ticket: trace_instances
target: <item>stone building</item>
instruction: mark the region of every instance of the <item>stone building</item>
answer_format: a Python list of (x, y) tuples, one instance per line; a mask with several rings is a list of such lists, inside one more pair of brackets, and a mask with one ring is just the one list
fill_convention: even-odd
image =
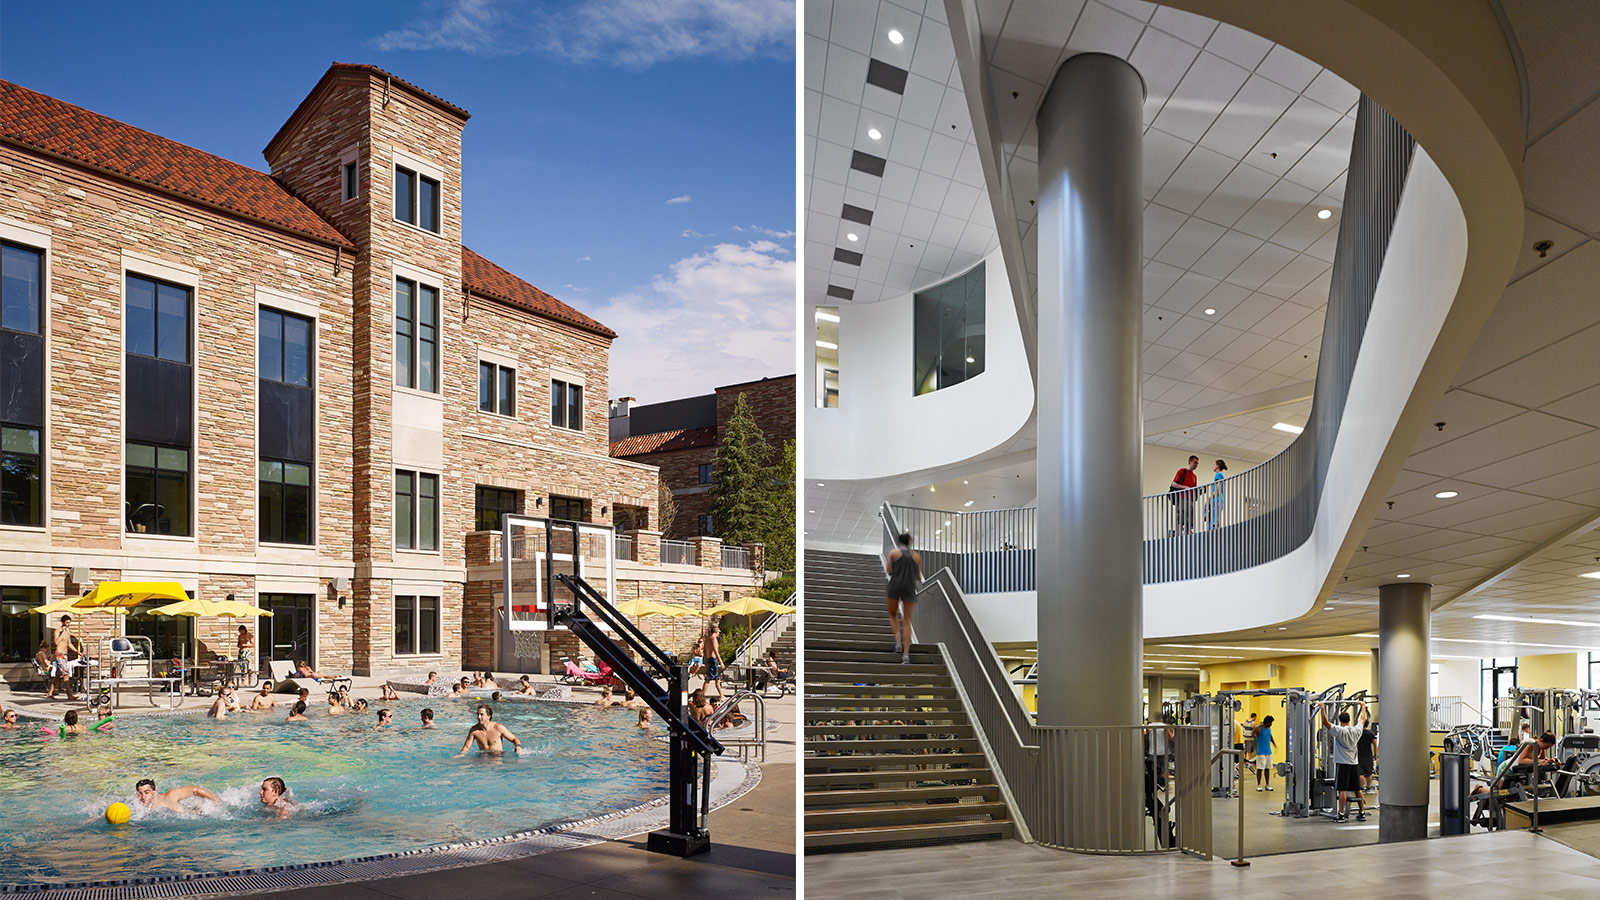
[[(609, 456), (606, 409), (611, 330), (462, 245), (461, 138), (468, 112), (376, 67), (338, 64), (330, 68), (264, 149), (270, 176), (11, 83), (0, 82), (0, 235), (4, 253), (3, 312), (0, 317), (0, 600), (0, 676), (13, 683), (34, 679), (28, 659), (47, 628), (25, 610), (113, 579), (178, 581), (193, 594), (253, 600), (276, 613), (253, 627), (261, 658), (306, 658), (323, 670), (381, 673), (455, 667), (477, 635), (493, 633), (492, 608), (465, 605), (469, 534), (494, 530), (504, 512), (609, 523), (621, 512), (646, 525), (656, 517), (657, 471), (652, 465)], [(203, 659), (231, 647), (232, 620), (166, 620), (134, 615), (126, 627), (155, 638), (159, 655), (176, 655), (197, 636)], [(85, 616), (82, 623), (90, 643), (113, 627), (110, 616)]]

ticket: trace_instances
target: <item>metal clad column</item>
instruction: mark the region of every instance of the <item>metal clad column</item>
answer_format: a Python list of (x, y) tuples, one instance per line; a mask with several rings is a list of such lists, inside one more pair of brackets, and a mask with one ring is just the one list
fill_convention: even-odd
[(1379, 694), (1383, 714), (1380, 731), (1382, 777), (1379, 840), (1385, 842), (1426, 839), (1428, 835), (1429, 789), (1428, 691), (1431, 584), (1398, 583), (1379, 586)]
[[(1142, 658), (1141, 371), (1142, 277), (1142, 78), (1126, 60), (1103, 54), (1081, 54), (1068, 59), (1057, 72), (1037, 116), (1040, 155), (1038, 197), (1038, 528), (1039, 725), (1122, 726), (1139, 724)], [(1103, 823), (1113, 844), (1141, 838), (1138, 792), (1127, 792), (1126, 803), (1079, 794), (1065, 799), (1090, 822)], [(1105, 765), (1104, 776), (1121, 782), (1142, 772), (1141, 748), (1130, 747)]]

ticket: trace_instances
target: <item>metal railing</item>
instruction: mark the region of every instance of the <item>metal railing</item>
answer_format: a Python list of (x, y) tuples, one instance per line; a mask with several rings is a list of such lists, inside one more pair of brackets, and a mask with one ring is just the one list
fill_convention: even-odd
[(629, 536), (619, 534), (614, 537), (614, 555), (617, 560), (636, 561), (635, 548), (635, 539)]
[(1464, 723), (1462, 713), (1464, 708), (1467, 708), (1461, 696), (1441, 696), (1439, 697), (1430, 697), (1428, 703), (1428, 727), (1432, 730), (1447, 731)]
[(721, 551), (721, 566), (725, 569), (749, 569), (751, 565), (751, 554), (747, 548), (722, 546)]
[(746, 717), (755, 730), (750, 736), (724, 736), (720, 741), (724, 747), (738, 748), (742, 761), (749, 761), (751, 749), (759, 751), (761, 761), (765, 761), (767, 733), (764, 699), (760, 693), (744, 689), (740, 689), (722, 701), (706, 719), (706, 727), (714, 732), (720, 727), (718, 723), (743, 701), (750, 700), (754, 705), (752, 714)]
[(662, 540), (660, 544), (660, 557), (663, 564), (697, 565), (697, 548), (695, 544), (686, 541)]
[[(1012, 690), (1009, 675), (974, 621), (950, 567), (942, 566), (922, 584), (914, 629), (917, 641), (943, 644), (953, 674), (963, 690), (971, 719), (981, 731), (1003, 793), (1024, 829), (1035, 841), (1056, 848), (1105, 853), (1134, 853), (1177, 849), (1210, 859), (1212, 846), (1209, 777), (1209, 730), (1202, 726), (1036, 727)], [(893, 507), (882, 505), (884, 554), (894, 547), (894, 536), (902, 531)], [(1156, 760), (1154, 730), (1171, 731), (1170, 760)], [(931, 571), (924, 549), (924, 571)]]
[[(768, 615), (745, 640), (736, 651), (730, 666), (751, 666), (762, 657), (765, 652), (782, 633), (780, 625), (786, 626), (795, 619), (793, 613)], [(782, 603), (786, 606), (795, 606), (796, 593), (792, 592)]]

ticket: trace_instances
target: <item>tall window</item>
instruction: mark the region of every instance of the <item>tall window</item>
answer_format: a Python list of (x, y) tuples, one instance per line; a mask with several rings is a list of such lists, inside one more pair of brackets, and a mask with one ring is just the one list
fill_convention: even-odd
[(308, 465), (272, 460), (261, 460), (259, 466), (259, 541), (266, 543), (312, 544), (310, 469)]
[(127, 353), (181, 363), (189, 363), (189, 314), (191, 291), (185, 287), (130, 274), (127, 279)]
[(970, 271), (935, 287), (914, 294), (913, 338), (914, 342), (914, 376), (913, 393), (919, 395), (955, 385), (982, 373), (985, 367), (985, 265), (981, 263)]
[(583, 522), (587, 521), (587, 501), (582, 499), (565, 497), (552, 495), (550, 498), (551, 518), (558, 520)]
[(501, 529), (503, 516), (507, 514), (516, 514), (520, 512), (519, 491), (481, 486), (477, 486), (475, 501), (475, 531), (497, 531)]
[(575, 430), (582, 430), (582, 408), (583, 386), (560, 380), (552, 380), (551, 399), (551, 421), (553, 426)]
[(0, 627), (0, 661), (23, 661), (32, 657), (41, 639), (46, 616), (32, 614), (29, 610), (43, 604), (43, 589), (35, 587), (2, 587), (0, 591)]
[(516, 369), (487, 362), (480, 362), (479, 371), (479, 402), (480, 410), (515, 417)]
[(315, 426), (314, 394), (312, 390), (314, 366), (314, 327), (311, 319), (263, 307), (259, 312), (258, 363), (260, 381), (258, 487), (258, 539), (265, 543), (309, 544), (314, 542), (312, 472)]
[(311, 319), (264, 308), (260, 311), (259, 332), (259, 365), (261, 378), (307, 388), (311, 383), (313, 346)]
[(402, 166), (396, 165), (395, 170), (395, 218), (399, 220), (436, 233), (440, 231), (440, 182)]
[(697, 526), (698, 534), (702, 536), (711, 536), (714, 534), (713, 525), (713, 518), (709, 515), (699, 515), (697, 518)]
[(44, 351), (42, 333), (42, 290), (44, 258), (42, 251), (10, 243), (0, 243), (0, 390), (4, 390), (4, 400), (0, 404), (0, 524), (42, 527), (42, 428), (44, 420)]
[(698, 465), (698, 484), (711, 484), (713, 479), (713, 464), (709, 463), (704, 463)]
[(127, 530), (136, 533), (182, 535), (191, 535), (189, 508), (190, 486), (190, 454), (188, 449), (135, 443), (126, 443), (126, 472)]
[(440, 617), (440, 598), (421, 596), (396, 596), (394, 602), (394, 615), (395, 655), (435, 655), (439, 653)]
[(356, 198), (359, 194), (359, 186), (357, 162), (347, 162), (342, 167), (343, 199), (348, 200)]
[(396, 278), (395, 385), (434, 393), (439, 391), (438, 380), (439, 358), (437, 326), (439, 310), (439, 292), (437, 288), (402, 278)]
[(125, 528), (131, 533), (191, 536), (195, 532), (190, 501), (193, 470), (193, 378), (191, 330), (192, 291), (186, 287), (129, 272), (125, 281), (126, 382), (124, 387), (125, 455)]
[(433, 551), (438, 550), (439, 530), (439, 475), (397, 469), (395, 495), (395, 543), (397, 548)]

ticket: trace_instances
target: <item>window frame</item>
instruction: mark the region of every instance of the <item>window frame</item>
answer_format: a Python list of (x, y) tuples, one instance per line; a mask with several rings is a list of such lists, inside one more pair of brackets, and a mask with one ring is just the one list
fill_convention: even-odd
[[(392, 614), (392, 655), (397, 658), (404, 657), (437, 657), (442, 655), (442, 597), (433, 594), (393, 594)], [(406, 601), (406, 634), (409, 639), (409, 649), (403, 651), (400, 646), (402, 613), (402, 601)], [(426, 618), (431, 618), (432, 632), (432, 649), (427, 649), (424, 642), (425, 633), (423, 625)], [(426, 609), (431, 600), (431, 612)]]
[(705, 537), (710, 536), (714, 536), (714, 526), (713, 517), (709, 514), (703, 514), (697, 516), (696, 520), (697, 524), (697, 536)]
[[(123, 353), (194, 367), (196, 363), (194, 334), (196, 295), (196, 286), (157, 276), (144, 274), (142, 270), (124, 269), (123, 321)], [(131, 309), (128, 292), (129, 282), (134, 279), (148, 281), (154, 286), (151, 331), (154, 352), (148, 353), (133, 349), (130, 344), (129, 310)], [(183, 359), (173, 359), (162, 355), (161, 300), (161, 290), (163, 286), (182, 290), (185, 295), (185, 314), (183, 334), (184, 354)]]
[(180, 450), (186, 454), (187, 467), (184, 471), (184, 488), (186, 517), (183, 532), (138, 531), (131, 528), (135, 511), (126, 509), (123, 518), (124, 534), (140, 538), (153, 537), (183, 538), (190, 541), (197, 537), (196, 511), (194, 502), (196, 477), (195, 468), (195, 454), (192, 447), (181, 447), (123, 440), (123, 467), (122, 478), (125, 504), (131, 504), (129, 485), (135, 465), (129, 460), (130, 454), (128, 448), (134, 446), (151, 448), (153, 452), (154, 466), (138, 466), (141, 476), (154, 478), (156, 505), (164, 509), (159, 502), (162, 472), (176, 472), (180, 470), (161, 466), (161, 450)]
[(17, 328), (4, 324), (3, 305), (0, 305), (0, 328), (15, 332), (44, 336), (47, 314), (48, 278), (48, 247), (33, 246), (23, 241), (0, 237), (0, 256), (8, 249), (35, 254), (38, 258), (38, 269), (35, 281), (36, 295), (32, 298), (34, 325), (33, 330)]
[[(517, 368), (491, 359), (480, 358), (478, 370), (478, 411), (512, 419), (517, 418), (516, 404), (517, 396)], [(504, 381), (509, 374), (509, 385)], [(510, 386), (509, 392), (503, 389)], [(509, 393), (509, 412), (507, 400)]]
[[(258, 304), (257, 340), (258, 360), (257, 376), (262, 379), (314, 390), (317, 360), (316, 345), (317, 341), (316, 318), (262, 304)], [(305, 322), (306, 327), (305, 378), (304, 383), (288, 380), (285, 376), (287, 372), (289, 356), (288, 326), (291, 319)], [(262, 340), (266, 331), (265, 317), (269, 315), (278, 317), (278, 346), (277, 377), (270, 376), (262, 365), (263, 355)]]
[[(551, 376), (550, 406), (551, 414), (550, 427), (580, 433), (584, 432), (583, 415), (585, 384), (580, 380), (573, 380), (557, 372)], [(576, 392), (577, 426), (571, 424), (572, 412), (574, 405), (574, 392)], [(560, 402), (556, 401), (558, 392), (561, 398)]]
[[(432, 235), (441, 235), (443, 220), (443, 179), (438, 173), (428, 171), (429, 167), (418, 165), (417, 161), (397, 156), (393, 163), (394, 185), (394, 220)], [(423, 221), (423, 188), (430, 185), (434, 194), (433, 211), (434, 218), (431, 224)], [(404, 216), (401, 210), (401, 181), (406, 183), (406, 207)]]
[(360, 188), (359, 167), (356, 161), (352, 160), (342, 161), (340, 170), (342, 198), (343, 202), (347, 202), (359, 198), (360, 194)]
[[(396, 272), (394, 279), (393, 372), (393, 386), (431, 396), (442, 396), (441, 337), (442, 288), (412, 274)], [(423, 349), (431, 346), (430, 362), (431, 366), (432, 388), (422, 387)], [(423, 298), (426, 291), (432, 294), (432, 325), (425, 325), (422, 321)], [(410, 293), (410, 318), (403, 316), (399, 299), (402, 284), (408, 286)], [(407, 376), (405, 383), (400, 381), (402, 357), (405, 361)], [(432, 328), (432, 340), (422, 337), (423, 327)], [(402, 332), (402, 323), (409, 331)]]
[[(508, 515), (520, 515), (523, 503), (523, 492), (518, 490), (487, 485), (475, 485), (474, 496), (474, 531), (499, 532), (503, 524), (503, 516)], [(495, 495), (494, 500), (503, 501), (509, 495), (510, 507), (504, 509), (501, 505), (485, 506), (484, 501), (486, 493)], [(484, 512), (493, 512), (497, 517), (493, 527), (484, 527)]]
[[(566, 521), (589, 522), (588, 515), (592, 508), (590, 500), (586, 498), (550, 495), (549, 500), (550, 518), (555, 520)], [(568, 516), (558, 515), (557, 507), (560, 503), (564, 509), (568, 509), (570, 504), (577, 504), (578, 512), (577, 516)]]
[[(44, 470), (45, 450), (44, 428), (0, 422), (0, 492), (8, 486), (6, 461), (13, 457), (31, 457), (34, 487), (32, 492), (33, 514), (34, 521), (6, 521), (6, 506), (0, 503), (0, 526), (8, 528), (27, 528), (40, 529), (44, 527), (44, 516), (46, 479)], [(4, 449), (7, 432), (32, 432), (34, 436), (34, 452), (28, 453)]]
[(713, 467), (713, 463), (702, 463), (698, 465), (697, 476), (697, 484), (702, 485), (712, 484), (714, 475)]
[[(395, 468), (393, 516), (393, 550), (398, 551), (436, 555), (441, 554), (442, 510), (442, 474), (425, 470)], [(424, 499), (428, 499), (423, 490), (424, 483), (431, 480), (433, 487), (433, 510), (432, 547), (421, 546), (422, 503)], [(409, 503), (408, 525), (409, 529), (409, 543), (401, 543), (399, 508), (402, 495), (400, 485), (401, 475), (410, 475), (411, 486), (407, 496)]]
[[(259, 545), (270, 545), (294, 547), (314, 547), (317, 542), (317, 513), (315, 499), (315, 468), (312, 464), (277, 459), (257, 458), (257, 541)], [(287, 538), (288, 503), (287, 494), (290, 483), (287, 478), (289, 466), (300, 466), (306, 469), (306, 541), (295, 541)], [(270, 464), (278, 465), (280, 472), (279, 480), (275, 484), (279, 487), (278, 539), (270, 539), (265, 533), (267, 518), (263, 509), (264, 485), (269, 482), (263, 477), (262, 468)]]

